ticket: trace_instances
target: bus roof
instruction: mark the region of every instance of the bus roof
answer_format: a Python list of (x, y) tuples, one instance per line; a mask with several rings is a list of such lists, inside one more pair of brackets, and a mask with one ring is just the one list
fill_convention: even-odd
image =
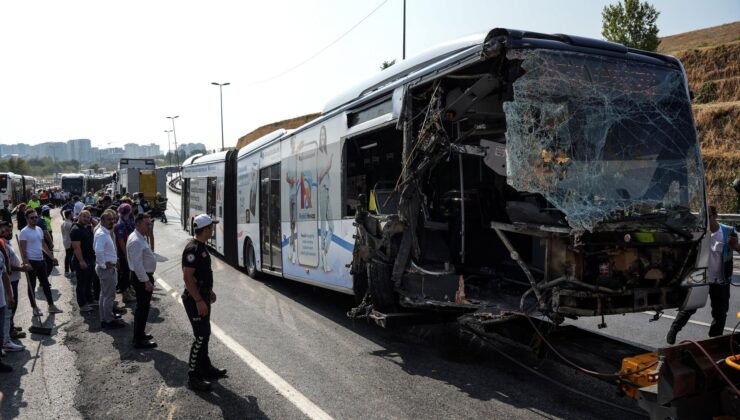
[(236, 158), (239, 159), (253, 151), (258, 149), (265, 145), (277, 140), (284, 136), (289, 134), (295, 130), (278, 129), (267, 134), (251, 142), (240, 149)]
[[(194, 158), (188, 165), (193, 165), (193, 166), (202, 164), (206, 164), (225, 161), (227, 154), (230, 152), (228, 151), (219, 152), (205, 155), (200, 155)], [(184, 161), (183, 166), (187, 165)]]
[(75, 178), (80, 177), (84, 177), (85, 175), (81, 173), (65, 173), (61, 175), (62, 178), (69, 177), (73, 177)]
[(339, 107), (393, 82), (401, 79), (433, 64), (443, 58), (479, 45), (484, 41), (486, 34), (476, 34), (437, 45), (398, 63), (378, 73), (336, 96), (327, 103), (322, 114), (326, 114)]

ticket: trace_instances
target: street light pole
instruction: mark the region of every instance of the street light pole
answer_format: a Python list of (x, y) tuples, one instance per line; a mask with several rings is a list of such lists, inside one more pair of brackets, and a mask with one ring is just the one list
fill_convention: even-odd
[(222, 147), (221, 151), (225, 150), (224, 144), (224, 140), (223, 109), (222, 88), (223, 86), (227, 86), (231, 84), (229, 82), (223, 83), (212, 82), (211, 84), (214, 85), (219, 86), (220, 99), (221, 119), (221, 131), (222, 143)]
[(170, 133), (174, 130), (164, 130), (165, 133), (166, 131), (168, 138), (168, 165), (171, 166), (171, 157), (172, 157), (170, 141)]
[(179, 117), (180, 116), (169, 116), (165, 118), (171, 119), (172, 123), (172, 130), (174, 139), (176, 163), (178, 167), (180, 166), (179, 155), (177, 147), (176, 133), (175, 126), (175, 119)]

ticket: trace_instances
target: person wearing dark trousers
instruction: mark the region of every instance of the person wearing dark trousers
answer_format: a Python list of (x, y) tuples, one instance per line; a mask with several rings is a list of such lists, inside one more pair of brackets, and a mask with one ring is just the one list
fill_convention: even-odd
[(213, 275), (210, 256), (206, 247), (205, 243), (212, 235), (215, 222), (208, 216), (204, 214), (196, 216), (193, 223), (195, 236), (186, 246), (182, 255), (182, 269), (186, 289), (182, 296), (183, 304), (187, 314), (193, 330), (194, 337), (189, 356), (189, 375), (188, 386), (192, 389), (198, 391), (208, 391), (211, 387), (209, 380), (225, 377), (228, 372), (224, 369), (215, 368), (211, 363), (208, 352), (209, 339), (211, 334), (210, 319), (211, 305), (216, 302), (216, 295), (213, 291)]
[(134, 315), (133, 342), (134, 347), (138, 349), (149, 349), (157, 347), (156, 342), (152, 341), (152, 337), (145, 332), (153, 290), (154, 279), (153, 275), (156, 269), (156, 258), (147, 241), (147, 236), (150, 231), (152, 222), (148, 213), (137, 214), (135, 221), (135, 229), (128, 238), (126, 245), (126, 252), (128, 264), (131, 271), (130, 280), (136, 292), (136, 309)]
[(70, 278), (72, 273), (71, 269), (73, 256), (74, 252), (72, 248), (70, 236), (71, 230), (74, 224), (71, 210), (62, 210), (62, 213), (64, 220), (61, 227), (63, 246), (65, 250), (64, 271), (65, 277)]
[(13, 232), (12, 225), (5, 229), (5, 233), (2, 240), (8, 252), (9, 258), (11, 262), (10, 265), (11, 270), (9, 276), (11, 282), (11, 286), (15, 299), (14, 303), (11, 307), (10, 322), (10, 330), (9, 334), (12, 339), (19, 339), (27, 337), (20, 327), (15, 328), (14, 317), (17, 310), (18, 300), (19, 300), (18, 287), (21, 276), (21, 272), (25, 272), (30, 270), (30, 266), (23, 265), (18, 257), (18, 255), (12, 245)]
[[(48, 268), (44, 256), (48, 257), (53, 262), (57, 262), (44, 240), (43, 231), (37, 225), (39, 217), (35, 210), (31, 209), (27, 209), (25, 214), (28, 225), (20, 232), (19, 239), (21, 256), (24, 264), (30, 264), (32, 270), (28, 272), (28, 279), (30, 283), (29, 294), (36, 288), (36, 279), (40, 280), (48, 305), (48, 313), (61, 313), (63, 311), (54, 305), (48, 275)], [(35, 314), (42, 314), (39, 308), (34, 307)]]
[(92, 284), (94, 271), (95, 255), (93, 244), (93, 234), (90, 224), (91, 214), (84, 209), (80, 214), (77, 221), (70, 230), (70, 236), (71, 244), (74, 254), (72, 266), (76, 276), (76, 297), (80, 313), (93, 312), (94, 301), (92, 298)]
[[(709, 337), (719, 336), (723, 334), (729, 305), (730, 293), (730, 284), (733, 271), (733, 250), (740, 253), (740, 245), (738, 241), (737, 233), (733, 227), (718, 223), (718, 215), (716, 207), (710, 205), (709, 209), (710, 231), (710, 245), (708, 274), (709, 294), (712, 309), (711, 314), (713, 319), (708, 333)], [(688, 322), (691, 316), (696, 313), (696, 309), (679, 311), (666, 336), (666, 343), (675, 344), (677, 335)]]
[(131, 290), (130, 273), (126, 257), (126, 245), (128, 238), (135, 228), (132, 209), (129, 204), (123, 203), (117, 208), (119, 217), (114, 229), (119, 264), (118, 271), (118, 290), (122, 295), (122, 299), (124, 303), (135, 302), (136, 298)]

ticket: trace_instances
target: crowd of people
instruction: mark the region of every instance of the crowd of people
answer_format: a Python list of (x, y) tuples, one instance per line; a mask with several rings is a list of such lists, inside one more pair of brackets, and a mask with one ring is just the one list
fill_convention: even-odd
[[(140, 350), (158, 347), (152, 336), (145, 331), (155, 282), (154, 275), (157, 263), (154, 251), (153, 221), (150, 215), (152, 207), (141, 192), (132, 197), (117, 194), (96, 196), (91, 192), (82, 197), (76, 195), (51, 204), (59, 206), (61, 239), (64, 250), (64, 276), (74, 284), (76, 302), (81, 316), (97, 311), (101, 329), (110, 330), (128, 327), (122, 319), (126, 303), (136, 303), (132, 333), (132, 346)], [(13, 322), (19, 304), (18, 285), (24, 272), (28, 282), (28, 297), (34, 316), (41, 317), (45, 312), (36, 304), (35, 293), (39, 282), (47, 303), (46, 312), (51, 314), (64, 312), (55, 303), (51, 288), (50, 279), (59, 263), (54, 255), (54, 242), (50, 207), (35, 195), (26, 203), (22, 203), (11, 210), (7, 199), (0, 210), (0, 272), (3, 280), (0, 284), (0, 334), (3, 350), (7, 352), (21, 351), (25, 348), (21, 341), (27, 334)], [(215, 223), (206, 214), (194, 218), (195, 237), (184, 250), (182, 260), (185, 288), (183, 302), (195, 335), (190, 356), (189, 386), (196, 390), (210, 390), (209, 380), (226, 376), (226, 370), (213, 367), (208, 356), (208, 340), (210, 336), (210, 305), (217, 299), (212, 290), (213, 283), (210, 256), (205, 246)], [(14, 215), (18, 232), (16, 249), (12, 244)], [(0, 373), (12, 371), (12, 367), (0, 359)], [(122, 303), (116, 302), (116, 293), (120, 293)]]

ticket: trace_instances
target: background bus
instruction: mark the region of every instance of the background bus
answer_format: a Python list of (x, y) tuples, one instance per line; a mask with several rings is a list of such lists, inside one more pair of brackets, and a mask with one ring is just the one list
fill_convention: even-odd
[(61, 188), (72, 196), (78, 195), (81, 199), (86, 194), (87, 190), (87, 178), (84, 174), (78, 173), (70, 173), (66, 174), (62, 174), (61, 179)]
[(16, 174), (9, 172), (0, 173), (0, 200), (9, 200), (12, 207), (22, 202), (26, 202), (35, 192), (36, 182), (35, 178), (28, 176)]

